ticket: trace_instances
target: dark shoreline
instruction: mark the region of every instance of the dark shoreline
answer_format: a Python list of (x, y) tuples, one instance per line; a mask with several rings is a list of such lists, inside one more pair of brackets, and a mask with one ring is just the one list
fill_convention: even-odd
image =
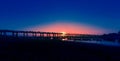
[(91, 61), (110, 61), (110, 60), (114, 61), (118, 61), (120, 60), (119, 56), (120, 58), (120, 47), (112, 46), (107, 46), (95, 44), (85, 43), (69, 42), (63, 42), (59, 40), (60, 41), (56, 40), (46, 40), (42, 41), (38, 40), (32, 40), (20, 41), (16, 40), (18, 41), (0, 41), (1, 42), (0, 45), (0, 56), (2, 56), (0, 60), (1, 61), (11, 60), (15, 59), (17, 61), (19, 60), (24, 61), (31, 61), (29, 60), (36, 61), (52, 61), (50, 60), (55, 61), (79, 61), (81, 60), (86, 61), (84, 60)]

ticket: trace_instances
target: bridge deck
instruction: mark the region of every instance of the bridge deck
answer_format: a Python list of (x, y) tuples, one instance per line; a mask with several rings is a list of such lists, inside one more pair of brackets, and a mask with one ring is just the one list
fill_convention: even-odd
[(96, 35), (82, 34), (74, 34), (66, 33), (64, 36), (63, 33), (51, 32), (41, 32), (37, 31), (39, 32), (35, 31), (37, 32), (33, 31), (21, 31), (7, 30), (0, 30), (0, 39), (6, 38), (5, 39), (9, 37), (11, 38), (15, 37), (13, 38), (28, 38), (32, 39), (30, 38), (35, 39), (46, 39), (44, 40), (49, 39), (53, 39), (57, 40), (55, 39), (62, 40), (101, 40), (100, 35)]

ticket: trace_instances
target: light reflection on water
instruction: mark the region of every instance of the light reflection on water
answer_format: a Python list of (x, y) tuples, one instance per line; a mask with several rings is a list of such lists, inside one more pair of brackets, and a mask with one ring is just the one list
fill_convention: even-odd
[(77, 40), (74, 42), (79, 42), (86, 43), (99, 44), (105, 45), (108, 46), (120, 46), (120, 43), (118, 42), (106, 41), (81, 41)]

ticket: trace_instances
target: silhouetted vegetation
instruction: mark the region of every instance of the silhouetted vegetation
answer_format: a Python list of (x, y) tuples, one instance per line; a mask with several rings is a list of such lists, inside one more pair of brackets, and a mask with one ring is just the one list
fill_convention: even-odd
[(102, 39), (104, 40), (111, 41), (120, 41), (120, 31), (117, 33), (111, 33), (102, 35)]

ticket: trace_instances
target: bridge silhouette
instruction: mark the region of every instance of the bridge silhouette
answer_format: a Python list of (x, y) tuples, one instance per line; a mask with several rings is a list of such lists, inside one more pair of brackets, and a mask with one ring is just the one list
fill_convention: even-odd
[(53, 32), (47, 32), (33, 31), (21, 31), (7, 30), (0, 30), (0, 40), (11, 39), (26, 39), (41, 40), (57, 40), (68, 41), (83, 40), (96, 40), (100, 41), (103, 39), (99, 36), (101, 35), (97, 35), (85, 34), (79, 34), (67, 33), (63, 35), (63, 33)]

